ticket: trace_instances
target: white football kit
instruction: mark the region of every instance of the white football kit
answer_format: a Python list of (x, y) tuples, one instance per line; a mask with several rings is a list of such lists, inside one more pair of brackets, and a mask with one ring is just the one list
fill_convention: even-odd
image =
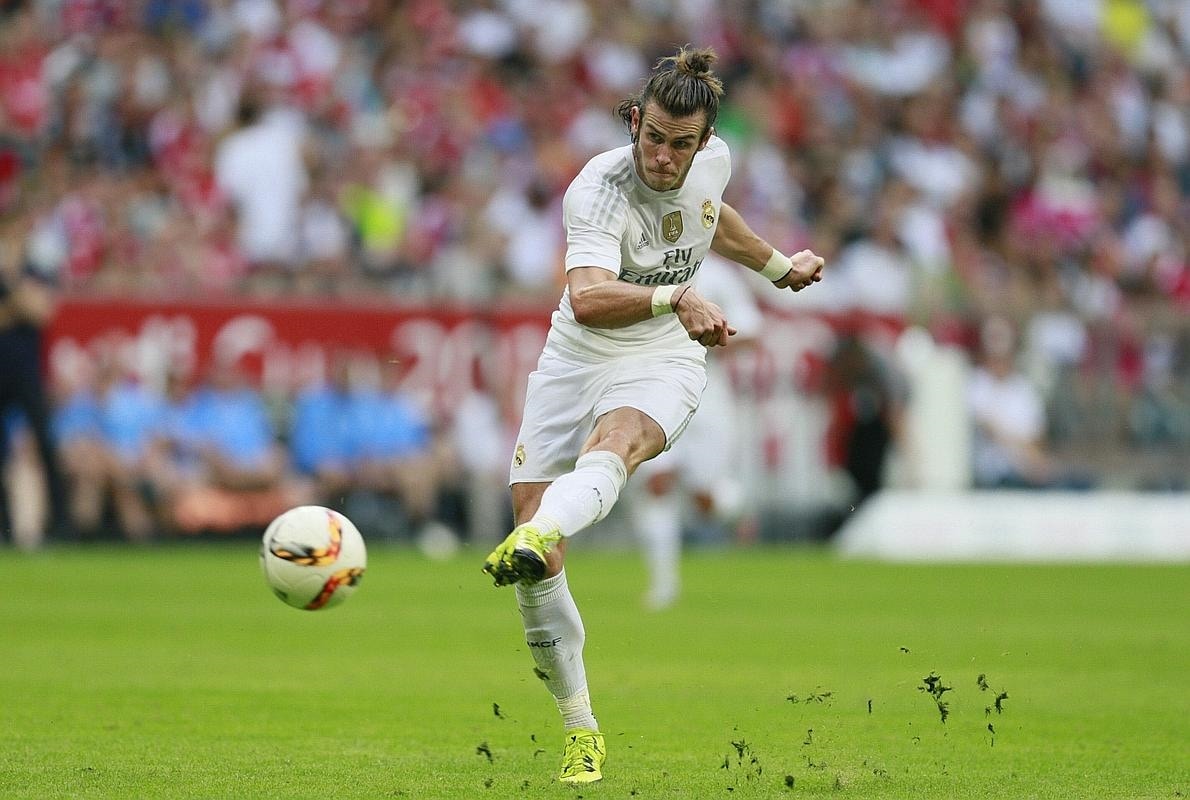
[[(620, 329), (596, 329), (576, 323), (567, 289), (552, 317), (550, 332), (536, 370), (529, 376), (523, 420), (510, 472), (510, 483), (551, 481), (573, 469), (577, 456), (599, 417), (619, 407), (637, 408), (658, 423), (666, 435), (666, 450), (678, 438), (698, 406), (706, 381), (706, 348), (691, 339), (675, 314), (651, 318)], [(571, 184), (564, 197), (563, 218), (567, 240), (566, 269), (597, 267), (614, 272), (619, 280), (647, 286), (689, 283), (709, 251), (718, 221), (723, 192), (731, 173), (729, 149), (714, 135), (696, 156), (681, 188), (660, 192), (648, 188), (636, 173), (631, 144), (593, 157)]]

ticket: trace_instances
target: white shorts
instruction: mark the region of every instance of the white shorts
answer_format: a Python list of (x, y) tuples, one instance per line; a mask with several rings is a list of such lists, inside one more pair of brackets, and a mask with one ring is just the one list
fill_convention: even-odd
[(624, 406), (638, 409), (658, 423), (666, 436), (666, 450), (679, 438), (698, 406), (706, 381), (704, 353), (693, 356), (682, 354), (635, 354), (595, 361), (547, 348), (528, 380), (524, 414), (510, 470), (510, 484), (525, 482), (549, 482), (571, 471), (599, 416)]

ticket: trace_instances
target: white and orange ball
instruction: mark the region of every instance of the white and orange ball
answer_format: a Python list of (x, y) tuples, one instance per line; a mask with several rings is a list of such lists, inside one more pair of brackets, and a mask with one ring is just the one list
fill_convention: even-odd
[(319, 610), (340, 604), (356, 591), (366, 568), (366, 548), (362, 535), (348, 518), (336, 511), (324, 507), (311, 505), (296, 507), (284, 512), (271, 522), (264, 533), (260, 553), (261, 569), (270, 588), (286, 604), (303, 610)]

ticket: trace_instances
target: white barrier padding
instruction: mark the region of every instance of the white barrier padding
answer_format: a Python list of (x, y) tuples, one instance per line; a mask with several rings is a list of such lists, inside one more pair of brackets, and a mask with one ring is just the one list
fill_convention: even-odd
[(835, 546), (844, 556), (909, 561), (1133, 561), (1190, 562), (1190, 494), (1146, 494), (1126, 492), (1051, 492), (985, 491), (942, 493), (884, 491), (871, 498), (840, 528)]

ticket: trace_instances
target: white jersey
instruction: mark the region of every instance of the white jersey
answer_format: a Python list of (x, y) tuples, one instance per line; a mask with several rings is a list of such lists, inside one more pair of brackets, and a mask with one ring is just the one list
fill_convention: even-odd
[[(649, 189), (636, 173), (631, 144), (593, 157), (571, 184), (564, 197), (563, 216), (567, 240), (566, 269), (595, 266), (615, 273), (619, 280), (646, 286), (681, 284), (691, 282), (707, 254), (718, 223), (722, 196), (731, 173), (730, 154), (726, 143), (714, 135), (696, 156), (681, 188), (662, 192)], [(576, 323), (567, 289), (553, 318), (548, 342), (597, 357), (621, 355), (626, 352), (663, 351), (705, 357), (705, 347), (691, 340), (675, 314), (651, 318), (620, 329), (595, 329)]]

